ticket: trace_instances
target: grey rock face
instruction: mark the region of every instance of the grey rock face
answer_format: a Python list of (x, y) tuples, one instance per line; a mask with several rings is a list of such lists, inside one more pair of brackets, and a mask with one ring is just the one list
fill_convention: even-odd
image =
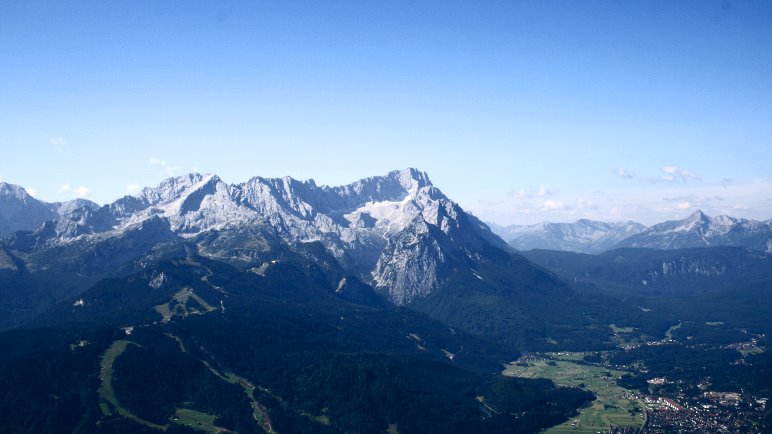
[(448, 269), (459, 262), (472, 261), (489, 245), (505, 248), (504, 243), (489, 231), (483, 223), (465, 212), (433, 186), (425, 173), (414, 169), (407, 169), (337, 187), (317, 186), (313, 180), (298, 181), (288, 177), (271, 179), (256, 177), (239, 184), (227, 184), (215, 175), (191, 174), (166, 180), (154, 188), (148, 188), (99, 208), (93, 206), (69, 207), (63, 216), (52, 212), (40, 215), (43, 220), (56, 220), (43, 226), (31, 236), (19, 238), (30, 248), (49, 248), (75, 242), (81, 244), (119, 237), (128, 231), (136, 234), (151, 221), (163, 221), (176, 236), (196, 245), (201, 253), (214, 257), (245, 261), (258, 257), (277, 243), (297, 249), (319, 242), (346, 271), (373, 285), (384, 297), (397, 304), (404, 304), (429, 294), (437, 286)]
[(80, 199), (64, 202), (47, 203), (34, 198), (23, 188), (19, 186), (2, 182), (0, 186), (0, 238), (5, 237), (17, 231), (24, 230), (31, 230), (48, 220), (54, 220), (79, 208), (87, 208), (94, 209), (99, 206), (88, 200)]

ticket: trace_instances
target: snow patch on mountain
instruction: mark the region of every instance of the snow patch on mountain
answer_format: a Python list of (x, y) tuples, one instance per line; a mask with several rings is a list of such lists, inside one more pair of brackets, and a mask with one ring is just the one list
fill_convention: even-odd
[(241, 184), (227, 184), (214, 174), (190, 174), (165, 180), (154, 188), (147, 188), (102, 207), (90, 206), (75, 207), (62, 216), (50, 215), (55, 221), (36, 231), (34, 245), (55, 245), (71, 243), (94, 243), (121, 237), (126, 233), (140, 234), (148, 227), (147, 233), (166, 241), (170, 234), (196, 244), (201, 254), (263, 263), (259, 252), (270, 250), (270, 243), (281, 242), (292, 249), (315, 243), (321, 244), (346, 271), (373, 285), (385, 297), (400, 305), (427, 295), (439, 285), (442, 279), (440, 271), (449, 267), (448, 261), (471, 261), (481, 258), (480, 249), (491, 244), (503, 248), (503, 243), (478, 220), (464, 211), (432, 185), (426, 173), (415, 169), (407, 169), (337, 187), (317, 186), (313, 180), (301, 181), (290, 178), (253, 178)]

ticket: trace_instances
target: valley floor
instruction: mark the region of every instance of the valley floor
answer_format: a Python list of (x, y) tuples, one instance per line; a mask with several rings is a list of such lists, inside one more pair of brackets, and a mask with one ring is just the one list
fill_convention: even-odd
[[(594, 357), (599, 353), (582, 353), (555, 352), (527, 354), (507, 365), (503, 372), (504, 375), (522, 378), (547, 378), (562, 386), (580, 387), (594, 393), (597, 398), (592, 404), (579, 410), (579, 415), (561, 424), (545, 430), (545, 434), (591, 434), (602, 433), (625, 434), (637, 433), (663, 434), (672, 432), (701, 433), (764, 432), (767, 399), (750, 396), (741, 392), (726, 392), (706, 391), (699, 393), (690, 393), (693, 385), (682, 383), (676, 385), (664, 378), (651, 378), (641, 390), (623, 387), (619, 383), (623, 377), (632, 374), (646, 374), (647, 370), (642, 368), (625, 370), (612, 369), (607, 363), (589, 363), (585, 357)], [(706, 385), (701, 384), (698, 390), (705, 390)], [(661, 388), (668, 384), (675, 387)]]
[(545, 431), (550, 434), (572, 433), (581, 434), (594, 434), (600, 431), (608, 432), (613, 427), (633, 428), (637, 429), (644, 426), (646, 418), (643, 403), (630, 391), (617, 385), (615, 381), (621, 376), (623, 372), (597, 366), (585, 365), (566, 360), (558, 360), (563, 353), (552, 353), (550, 354), (525, 356), (515, 362), (508, 365), (504, 371), (504, 375), (525, 378), (547, 378), (562, 386), (581, 387), (594, 393), (598, 397), (590, 406), (580, 409), (579, 415), (564, 423)]

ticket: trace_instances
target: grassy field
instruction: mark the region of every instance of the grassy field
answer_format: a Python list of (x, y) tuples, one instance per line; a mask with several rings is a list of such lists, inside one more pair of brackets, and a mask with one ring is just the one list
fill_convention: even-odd
[(764, 349), (760, 347), (752, 347), (754, 348), (746, 349), (739, 349), (738, 351), (742, 354), (743, 358), (747, 357), (750, 355), (759, 354), (764, 353)]
[[(211, 312), (217, 310), (199, 296), (193, 292), (192, 288), (186, 287), (174, 294), (173, 298), (170, 302), (154, 306), (154, 308), (162, 317), (162, 322), (168, 322), (174, 315), (184, 316), (191, 314), (200, 314), (204, 312)], [(197, 308), (193, 303), (189, 303), (191, 299), (199, 306)]]
[(262, 263), (259, 267), (254, 267), (249, 270), (249, 271), (259, 275), (261, 276), (265, 276), (267, 270), (270, 264), (267, 262)]
[(514, 365), (508, 365), (503, 374), (525, 378), (547, 378), (559, 385), (581, 387), (593, 392), (598, 398), (588, 407), (580, 410), (580, 415), (565, 423), (549, 429), (545, 432), (551, 434), (565, 433), (580, 434), (594, 434), (600, 431), (605, 432), (612, 426), (629, 427), (642, 427), (645, 418), (642, 408), (638, 401), (630, 397), (630, 392), (614, 383), (615, 378), (623, 374), (623, 372), (592, 366), (581, 365), (565, 360), (541, 361), (533, 363), (526, 367)]
[(139, 345), (135, 343), (127, 340), (117, 340), (106, 350), (102, 357), (99, 377), (101, 382), (98, 392), (100, 399), (100, 408), (105, 416), (110, 416), (117, 415), (131, 419), (140, 424), (153, 428), (166, 431), (169, 426), (163, 425), (158, 425), (138, 417), (122, 406), (117, 399), (112, 383), (113, 375), (113, 365), (115, 361), (126, 349), (130, 345)]
[(610, 324), (609, 326), (612, 330), (612, 332), (617, 333), (624, 333), (628, 334), (634, 332), (634, 327), (621, 327), (617, 326), (614, 324)]
[(675, 325), (672, 326), (667, 330), (665, 335), (667, 339), (673, 339), (673, 332), (682, 327), (683, 324), (679, 321), (679, 323)]
[(320, 424), (327, 426), (329, 426), (331, 422), (329, 416), (325, 415), (326, 409), (324, 409), (322, 413), (322, 415), (317, 416), (307, 412), (302, 412), (301, 415), (310, 419)]
[(106, 350), (101, 359), (100, 372), (100, 377), (101, 383), (98, 392), (99, 396), (107, 403), (101, 403), (101, 407), (105, 415), (112, 415), (112, 409), (117, 411), (121, 414), (123, 409), (119, 404), (112, 385), (113, 371), (113, 366), (114, 362), (125, 350), (130, 345), (137, 345), (132, 342), (127, 340), (117, 340)]
[(168, 322), (171, 318), (172, 317), (172, 313), (169, 306), (169, 303), (165, 303), (163, 304), (154, 306), (154, 310), (159, 313), (162, 317), (162, 321), (164, 322)]
[[(270, 434), (275, 434), (271, 422), (267, 409), (255, 399), (254, 393), (255, 389), (254, 385), (244, 378), (232, 373), (228, 372), (223, 373), (214, 368), (206, 361), (200, 360), (212, 373), (222, 380), (232, 384), (237, 384), (241, 386), (250, 402), (253, 410), (253, 416), (263, 430)], [(318, 419), (314, 419), (324, 424), (329, 424), (329, 418), (326, 416), (320, 416), (326, 419), (326, 423)]]
[(617, 346), (621, 348), (629, 346), (641, 345), (647, 341), (652, 339), (651, 337), (636, 331), (635, 327), (620, 327), (614, 324), (608, 324), (613, 334), (612, 340)]
[[(256, 400), (254, 394), (255, 386), (244, 378), (230, 372), (221, 372), (205, 360), (196, 358), (211, 372), (220, 379), (231, 384), (237, 384), (241, 386), (250, 402), (253, 410), (253, 416), (263, 430), (270, 434), (275, 434), (266, 408)], [(223, 432), (228, 431), (223, 428), (215, 427), (213, 421), (216, 416), (212, 416), (207, 414), (185, 409), (179, 409), (177, 413), (177, 422), (197, 429), (204, 430), (209, 429), (210, 426), (217, 430), (216, 432)], [(201, 425), (193, 426), (182, 421), (191, 419), (182, 419), (179, 413), (181, 411), (186, 412), (187, 416), (193, 416), (198, 415), (194, 421)], [(181, 339), (174, 335), (166, 333), (166, 336), (176, 341), (182, 353), (187, 353), (187, 349)], [(205, 417), (212, 417), (212, 423), (208, 424)]]
[(585, 357), (586, 353), (578, 352), (549, 352), (551, 353), (546, 353), (550, 358), (558, 360), (571, 361), (581, 361)]
[(175, 415), (176, 418), (174, 422), (200, 431), (215, 434), (225, 431), (223, 428), (217, 427), (214, 423), (216, 416), (188, 409), (177, 409)]
[(0, 250), (0, 270), (6, 269), (9, 270), (17, 270), (17, 267), (15, 263), (11, 257), (6, 253), (5, 252)]

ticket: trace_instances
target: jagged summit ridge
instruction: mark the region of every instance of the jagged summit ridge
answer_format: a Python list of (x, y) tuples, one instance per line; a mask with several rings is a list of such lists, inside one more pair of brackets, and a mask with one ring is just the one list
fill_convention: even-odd
[[(216, 175), (193, 173), (165, 180), (153, 188), (148, 188), (99, 208), (85, 207), (75, 209), (35, 232), (33, 245), (47, 246), (98, 241), (140, 231), (145, 227), (165, 228), (176, 236), (196, 245), (201, 253), (250, 262), (272, 243), (280, 242), (294, 249), (304, 249), (303, 244), (318, 243), (347, 271), (374, 285), (384, 296), (396, 303), (403, 304), (428, 294), (441, 283), (442, 269), (480, 253), (475, 252), (491, 243), (505, 249), (504, 244), (473, 216), (469, 215), (434, 186), (425, 172), (410, 168), (360, 180), (344, 186), (318, 186), (313, 180), (299, 181), (289, 177), (277, 178), (254, 177), (240, 184), (228, 184)], [(168, 240), (168, 233), (149, 231), (163, 240)]]
[(4, 200), (12, 199), (22, 201), (29, 201), (34, 199), (24, 188), (18, 185), (6, 183), (7, 182), (0, 182), (0, 197)]
[(772, 252), (772, 220), (766, 221), (749, 220), (722, 215), (713, 217), (707, 215), (700, 209), (683, 219), (663, 222), (649, 227), (631, 221), (611, 223), (581, 219), (573, 223), (552, 223), (548, 222), (525, 226), (513, 225), (504, 227), (489, 223), (492, 230), (508, 242), (511, 247), (523, 251), (534, 249), (563, 250), (584, 253), (597, 253), (618, 248), (638, 248), (671, 249), (717, 246), (739, 246), (761, 251)]
[(758, 221), (734, 218), (726, 215), (711, 217), (699, 210), (681, 220), (667, 221), (653, 226), (640, 233), (630, 237), (619, 243), (618, 247), (640, 247), (662, 249), (670, 249), (724, 245), (729, 246), (739, 246), (768, 252), (772, 251), (772, 220), (766, 221)]
[(62, 202), (48, 203), (37, 199), (32, 196), (22, 186), (0, 182), (0, 238), (7, 236), (19, 230), (31, 230), (48, 220), (54, 220), (69, 214), (78, 209), (96, 209), (99, 205), (84, 199), (78, 199)]

